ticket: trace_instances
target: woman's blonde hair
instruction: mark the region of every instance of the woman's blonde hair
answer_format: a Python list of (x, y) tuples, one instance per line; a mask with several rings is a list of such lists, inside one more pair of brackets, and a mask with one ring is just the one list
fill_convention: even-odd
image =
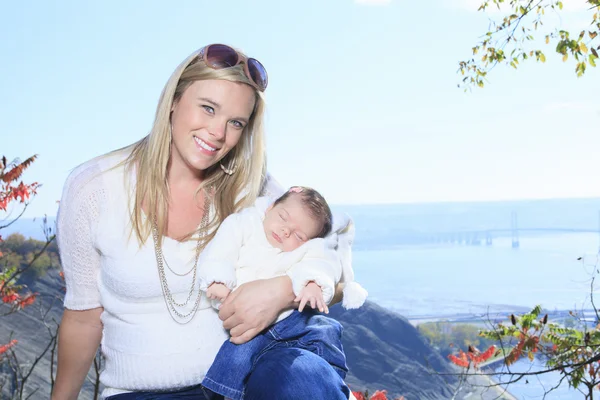
[[(169, 190), (167, 183), (167, 170), (170, 157), (171, 135), (170, 118), (172, 107), (181, 97), (187, 88), (195, 81), (217, 79), (243, 83), (254, 87), (246, 76), (242, 65), (217, 70), (206, 66), (202, 60), (198, 58), (199, 49), (182, 62), (173, 73), (164, 88), (159, 100), (152, 130), (146, 137), (128, 147), (132, 152), (124, 162), (129, 176), (135, 172), (135, 190), (131, 215), (132, 229), (141, 246), (151, 234), (152, 223), (155, 219), (159, 236), (162, 239), (166, 232)], [(215, 235), (216, 229), (227, 216), (252, 204), (258, 195), (266, 174), (266, 163), (263, 124), (265, 105), (262, 93), (255, 89), (256, 100), (254, 110), (237, 145), (221, 160), (225, 166), (235, 165), (235, 173), (229, 177), (217, 164), (204, 171), (204, 179), (201, 185), (197, 188), (196, 195), (203, 189), (212, 197), (215, 212), (207, 227), (204, 244), (208, 243)], [(192, 231), (179, 240), (190, 240), (197, 231)], [(141, 209), (144, 203), (148, 215)]]

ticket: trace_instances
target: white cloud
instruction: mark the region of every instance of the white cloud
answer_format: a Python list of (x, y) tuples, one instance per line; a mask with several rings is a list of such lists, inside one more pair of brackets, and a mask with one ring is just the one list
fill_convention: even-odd
[(391, 3), (391, 0), (354, 0), (355, 4), (366, 5), (371, 5), (378, 6), (387, 5)]

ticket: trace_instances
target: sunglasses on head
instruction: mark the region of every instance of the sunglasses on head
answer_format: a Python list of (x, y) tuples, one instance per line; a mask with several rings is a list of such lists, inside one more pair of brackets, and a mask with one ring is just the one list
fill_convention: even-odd
[(246, 77), (250, 80), (259, 91), (264, 92), (268, 84), (268, 78), (267, 73), (263, 65), (257, 60), (253, 58), (248, 58), (229, 46), (221, 44), (211, 44), (203, 48), (198, 55), (198, 59), (203, 61), (209, 67), (213, 69), (222, 69), (236, 66), (239, 64), (243, 64)]

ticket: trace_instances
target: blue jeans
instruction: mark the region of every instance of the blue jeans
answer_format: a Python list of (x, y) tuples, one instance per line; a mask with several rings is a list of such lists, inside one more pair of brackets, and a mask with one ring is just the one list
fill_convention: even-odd
[(349, 390), (343, 381), (348, 371), (341, 341), (342, 326), (336, 321), (309, 310), (301, 313), (297, 311), (245, 344), (237, 345), (227, 341), (223, 344), (202, 384), (207, 388), (214, 392), (236, 400), (282, 399), (291, 400), (298, 399), (331, 400), (348, 398)]

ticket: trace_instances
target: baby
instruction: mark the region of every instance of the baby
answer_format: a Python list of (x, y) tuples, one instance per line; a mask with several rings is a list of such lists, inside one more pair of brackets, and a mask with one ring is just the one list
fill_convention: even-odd
[[(248, 249), (249, 254), (241, 254), (264, 272), (268, 269), (269, 261), (278, 261), (286, 257), (276, 257), (282, 252), (290, 252), (295, 250), (312, 239), (323, 238), (330, 233), (332, 226), (332, 214), (328, 205), (323, 197), (315, 190), (295, 186), (268, 207), (262, 221), (262, 232), (256, 232), (256, 238), (250, 238), (249, 243), (242, 243), (242, 247), (256, 244), (256, 248)], [(302, 311), (306, 303), (310, 302), (312, 308), (318, 307), (319, 311), (329, 313), (323, 294), (322, 288), (314, 280), (307, 283), (300, 291), (295, 301), (299, 303), (298, 311)], [(235, 285), (229, 277), (229, 288), (226, 283), (216, 282), (210, 283), (206, 291), (207, 298), (216, 299), (223, 302)], [(330, 300), (333, 294), (332, 279), (328, 282), (321, 282), (328, 292), (326, 297)], [(305, 252), (294, 257), (288, 257), (290, 263), (294, 261), (298, 262)], [(247, 275), (244, 271), (238, 270), (238, 274)], [(277, 273), (268, 273), (269, 278)], [(247, 267), (237, 263), (236, 267)], [(252, 243), (252, 239), (257, 239), (256, 243)], [(245, 281), (252, 280), (241, 277)], [(235, 269), (232, 264), (229, 269)], [(205, 272), (207, 265), (203, 265)], [(253, 279), (260, 279), (257, 275)], [(258, 274), (261, 271), (252, 271)], [(269, 201), (265, 199), (258, 202)], [(233, 243), (229, 237), (228, 242)], [(228, 255), (234, 256), (235, 252)]]
[[(269, 349), (278, 346), (294, 347), (313, 352), (329, 362), (344, 380), (347, 369), (341, 342), (341, 326), (337, 321), (316, 313), (315, 309), (328, 314), (327, 305), (333, 297), (336, 284), (343, 280), (345, 284), (343, 305), (347, 308), (356, 308), (363, 304), (367, 295), (365, 290), (353, 280), (350, 248), (354, 233), (352, 221), (344, 215), (334, 219), (326, 201), (315, 189), (295, 186), (271, 204), (269, 198), (259, 198), (253, 206), (231, 215), (223, 221), (214, 238), (202, 253), (200, 267), (200, 285), (209, 298), (223, 302), (231, 291), (245, 282), (285, 275), (290, 277), (298, 306), (298, 311), (291, 310), (281, 313), (275, 324), (244, 345), (235, 345), (226, 340), (202, 383), (205, 387), (217, 393), (236, 400), (243, 398), (244, 384), (257, 358)], [(311, 309), (303, 310), (308, 303)]]

